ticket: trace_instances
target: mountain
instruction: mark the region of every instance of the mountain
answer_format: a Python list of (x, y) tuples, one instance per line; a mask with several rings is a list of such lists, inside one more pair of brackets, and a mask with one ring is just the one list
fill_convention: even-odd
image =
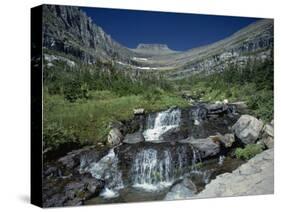
[(98, 59), (104, 61), (115, 59), (126, 61), (131, 53), (131, 51), (114, 40), (109, 35), (104, 32), (102, 28), (98, 26), (82, 11), (77, 7), (69, 6), (43, 5), (43, 45), (45, 48), (69, 54), (87, 63), (93, 63)]
[(209, 45), (196, 48), (186, 51), (179, 52), (172, 50), (165, 44), (139, 44), (136, 49), (130, 49), (120, 44), (104, 32), (102, 28), (95, 24), (93, 20), (77, 7), (67, 6), (63, 6), (45, 5), (43, 11), (43, 47), (47, 49), (73, 56), (83, 62), (91, 64), (96, 62), (97, 60), (114, 62), (117, 67), (134, 69), (135, 70), (159, 72), (172, 79), (184, 78), (196, 73), (200, 73), (209, 74), (213, 72), (220, 72), (226, 69), (230, 65), (244, 66), (250, 60), (264, 60), (272, 57), (273, 45), (273, 20), (269, 19), (264, 19), (256, 22), (240, 30), (229, 37)]
[(136, 49), (133, 49), (131, 50), (137, 53), (142, 54), (144, 56), (162, 55), (173, 54), (171, 53), (176, 53), (176, 51), (172, 50), (165, 44), (139, 44)]

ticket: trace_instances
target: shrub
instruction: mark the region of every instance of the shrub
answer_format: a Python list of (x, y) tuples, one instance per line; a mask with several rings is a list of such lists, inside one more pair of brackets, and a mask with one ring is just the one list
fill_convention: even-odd
[(235, 152), (235, 154), (238, 159), (248, 160), (258, 154), (262, 152), (263, 148), (262, 149), (262, 145), (258, 144), (249, 144), (244, 147), (246, 148), (237, 148)]

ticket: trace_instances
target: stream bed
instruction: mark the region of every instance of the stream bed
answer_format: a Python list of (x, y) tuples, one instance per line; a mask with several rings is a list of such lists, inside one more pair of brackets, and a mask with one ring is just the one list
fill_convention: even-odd
[[(132, 138), (125, 143), (121, 143), (108, 150), (98, 151), (93, 148), (75, 151), (60, 159), (55, 163), (57, 179), (53, 180), (54, 174), (48, 176), (44, 187), (50, 195), (45, 197), (48, 206), (53, 205), (57, 206), (64, 205), (97, 204), (130, 202), (151, 201), (167, 199), (167, 194), (172, 191), (183, 188), (186, 193), (191, 197), (202, 191), (207, 184), (218, 175), (227, 172), (231, 172), (243, 163), (243, 161), (233, 158), (222, 144), (209, 138), (218, 133), (224, 134), (231, 132), (231, 127), (240, 116), (230, 111), (208, 118), (208, 111), (203, 107), (193, 107), (185, 110), (174, 107), (162, 112), (147, 114), (139, 125), (138, 138), (143, 136), (143, 141)], [(57, 191), (52, 191), (52, 187), (58, 187)]]

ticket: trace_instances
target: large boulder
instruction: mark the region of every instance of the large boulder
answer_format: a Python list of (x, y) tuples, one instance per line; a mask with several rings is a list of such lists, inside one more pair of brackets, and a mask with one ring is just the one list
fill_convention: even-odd
[(176, 127), (172, 128), (166, 131), (161, 135), (159, 136), (159, 140), (166, 141), (170, 141), (168, 142), (175, 141), (182, 139), (185, 139), (183, 138), (187, 137), (187, 131), (186, 131), (180, 127)]
[(208, 184), (206, 186), (204, 190), (194, 197), (196, 198), (203, 198), (224, 197), (228, 197), (246, 195), (258, 195), (273, 194), (274, 190), (274, 153), (273, 149), (269, 149), (257, 155), (231, 173), (222, 174), (218, 176)]
[(245, 144), (252, 144), (256, 142), (259, 137), (261, 132), (263, 128), (263, 122), (252, 116), (248, 115), (242, 115), (236, 123), (234, 124), (232, 128), (236, 136)]
[(123, 143), (132, 144), (141, 143), (139, 142), (144, 142), (145, 140), (144, 136), (143, 136), (142, 132), (134, 132), (136, 133), (128, 134), (126, 135), (123, 141)]
[(190, 138), (184, 139), (179, 141), (179, 143), (187, 143), (191, 145), (198, 150), (199, 150), (201, 158), (204, 158), (213, 156), (217, 155), (220, 151), (220, 146), (219, 142), (214, 142), (212, 138), (195, 139), (191, 137)]
[(121, 143), (123, 139), (123, 135), (122, 134), (118, 128), (115, 128), (111, 129), (108, 135), (107, 141), (109, 145), (114, 146), (115, 146)]

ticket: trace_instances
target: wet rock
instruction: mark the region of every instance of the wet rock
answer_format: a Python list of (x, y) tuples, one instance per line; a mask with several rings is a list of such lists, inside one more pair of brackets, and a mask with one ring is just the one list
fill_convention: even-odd
[(121, 143), (123, 139), (123, 135), (122, 134), (118, 128), (115, 128), (111, 129), (108, 135), (107, 141), (109, 145), (114, 146), (115, 146)]
[(100, 159), (101, 157), (105, 155), (106, 150), (104, 149), (96, 150), (96, 148), (92, 146), (88, 146), (81, 149), (70, 152), (65, 156), (58, 159), (58, 162), (62, 164), (66, 169), (73, 171), (73, 169), (78, 167), (81, 166), (81, 159), (85, 159), (85, 162), (88, 158), (90, 161), (91, 162), (96, 161)]
[(217, 176), (217, 178), (211, 181), (210, 184), (206, 185), (205, 189), (194, 197), (197, 198), (224, 197), (231, 196), (271, 194), (274, 192), (274, 153), (273, 149), (269, 149), (257, 155), (231, 173), (227, 173)]
[(104, 185), (103, 182), (96, 179), (92, 177), (88, 174), (89, 175), (82, 175), (79, 181), (74, 181), (67, 184), (64, 188), (64, 193), (68, 201), (63, 205), (70, 205), (68, 206), (75, 205), (80, 205), (86, 200), (90, 198), (98, 195), (103, 188)]
[(43, 173), (44, 177), (51, 177), (58, 176), (59, 174), (58, 168), (54, 166), (48, 166), (44, 169)]
[(195, 139), (191, 137), (191, 138), (184, 139), (179, 141), (179, 143), (187, 143), (191, 145), (196, 148), (200, 152), (201, 158), (204, 158), (217, 155), (220, 151), (220, 147), (219, 143), (213, 141), (211, 138)]
[(248, 115), (242, 115), (239, 119), (233, 126), (232, 128), (236, 136), (245, 144), (251, 144), (256, 142), (260, 135), (261, 131), (263, 127), (263, 122), (260, 120), (259, 120), (252, 116)]
[(235, 137), (234, 134), (230, 133), (224, 134), (226, 135), (222, 135), (219, 133), (216, 134), (218, 135), (212, 136), (209, 137), (215, 142), (219, 142), (223, 144), (225, 146), (223, 147), (230, 148), (232, 146), (235, 141)]
[(245, 113), (247, 111), (248, 107), (246, 103), (242, 101), (238, 102), (234, 102), (229, 105), (231, 105), (235, 106), (237, 112), (240, 113)]
[(56, 194), (55, 194), (50, 198), (43, 202), (43, 207), (59, 207), (64, 205), (64, 204), (67, 200), (67, 196), (63, 195), (65, 194), (60, 194), (58, 193)]
[(159, 137), (160, 140), (172, 142), (172, 141), (176, 141), (180, 139), (185, 139), (183, 138), (187, 137), (187, 132), (186, 132), (180, 127), (175, 127), (170, 129), (165, 132), (160, 136)]
[(192, 181), (186, 178), (182, 182), (177, 184), (173, 186), (167, 194), (164, 200), (175, 200), (184, 199), (189, 197), (193, 197), (196, 192), (196, 187)]
[(83, 200), (80, 198), (79, 197), (69, 200), (65, 203), (64, 202), (64, 206), (78, 206), (83, 205)]
[(125, 137), (123, 141), (123, 143), (132, 144), (141, 143), (139, 142), (144, 142), (145, 140), (143, 135), (142, 132), (135, 132), (137, 133), (127, 134)]

